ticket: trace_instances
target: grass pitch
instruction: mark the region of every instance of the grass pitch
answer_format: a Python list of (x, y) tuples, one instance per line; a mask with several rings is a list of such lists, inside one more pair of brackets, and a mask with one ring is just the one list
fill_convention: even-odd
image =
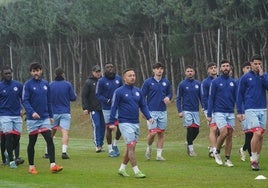
[[(245, 139), (238, 122), (234, 133), (232, 154), (231, 159), (235, 166), (231, 167), (218, 166), (213, 159), (208, 157), (208, 129), (203, 115), (201, 115), (202, 125), (200, 129), (200, 133), (194, 144), (197, 157), (190, 157), (186, 154), (185, 141), (186, 130), (182, 126), (182, 120), (178, 118), (174, 103), (168, 107), (169, 115), (169, 122), (165, 137), (165, 143), (163, 155), (167, 160), (162, 162), (155, 160), (156, 152), (155, 143), (153, 148), (152, 159), (149, 161), (145, 160), (146, 138), (147, 134), (145, 121), (141, 118), (141, 133), (139, 141), (136, 148), (136, 157), (140, 170), (147, 175), (145, 179), (136, 179), (129, 163), (127, 167), (127, 171), (131, 176), (126, 178), (122, 177), (117, 174), (122, 159), (122, 155), (116, 158), (108, 158), (107, 147), (104, 153), (95, 153), (95, 148), (92, 139), (92, 129), (88, 117), (82, 114), (81, 107), (78, 102), (72, 105), (72, 124), (68, 152), (71, 159), (65, 160), (61, 160), (61, 142), (59, 132), (54, 140), (56, 149), (56, 162), (64, 167), (63, 171), (57, 174), (50, 173), (48, 159), (43, 159), (45, 143), (40, 134), (36, 144), (35, 163), (38, 171), (37, 175), (28, 174), (28, 166), (26, 148), (27, 148), (28, 138), (24, 126), (24, 131), (21, 140), (21, 157), (25, 158), (25, 163), (21, 165), (16, 169), (9, 169), (9, 167), (1, 167), (0, 172), (0, 187), (15, 187), (19, 188), (42, 187), (66, 187), (70, 188), (83, 187), (154, 187), (187, 187), (191, 188), (196, 187), (252, 187), (267, 187), (267, 180), (254, 180), (258, 175), (262, 175), (268, 178), (268, 165), (267, 136), (265, 136), (264, 143), (260, 159), (260, 164), (261, 170), (257, 172), (251, 171), (248, 157), (246, 162), (241, 161), (238, 151)], [(119, 145), (120, 152), (123, 154), (125, 146), (121, 138)], [(222, 158), (224, 159), (224, 150), (222, 150)]]

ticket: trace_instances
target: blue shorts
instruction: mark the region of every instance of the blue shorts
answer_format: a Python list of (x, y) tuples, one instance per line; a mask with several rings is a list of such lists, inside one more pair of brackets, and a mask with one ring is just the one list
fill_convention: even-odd
[(8, 133), (14, 131), (20, 133), (22, 132), (22, 120), (21, 116), (1, 116), (0, 119), (0, 125), (2, 126), (2, 130), (4, 133)]
[(226, 127), (224, 126), (229, 126), (234, 129), (235, 125), (235, 117), (234, 113), (225, 113), (215, 112), (214, 114), (216, 123), (218, 128), (220, 129)]
[[(110, 121), (110, 114), (111, 110), (102, 110), (104, 118), (105, 124), (108, 124)], [(118, 117), (118, 110), (116, 113), (115, 119), (119, 118)]]
[(195, 124), (199, 126), (200, 126), (200, 121), (199, 112), (183, 111), (183, 123), (184, 127), (187, 127), (193, 125), (191, 124)]
[(135, 145), (137, 142), (140, 131), (140, 129), (139, 124), (127, 123), (119, 123), (119, 128), (124, 139), (124, 142), (128, 145)]
[(66, 130), (69, 130), (70, 129), (71, 119), (71, 115), (67, 113), (63, 114), (54, 114), (53, 116), (54, 122), (52, 126), (53, 129), (55, 127), (58, 126)]
[(42, 132), (42, 130), (46, 130), (51, 129), (50, 119), (48, 117), (47, 119), (41, 120), (26, 120), (27, 130), (27, 131), (29, 134), (33, 132)]
[(167, 126), (167, 111), (150, 111), (150, 114), (153, 119), (154, 119), (154, 123), (152, 125), (151, 123), (147, 121), (148, 130), (153, 130), (157, 129), (161, 130), (165, 130)]
[(260, 127), (264, 129), (266, 129), (267, 114), (267, 110), (265, 109), (247, 109), (249, 110), (245, 110), (245, 121), (246, 129), (250, 129), (258, 127)]

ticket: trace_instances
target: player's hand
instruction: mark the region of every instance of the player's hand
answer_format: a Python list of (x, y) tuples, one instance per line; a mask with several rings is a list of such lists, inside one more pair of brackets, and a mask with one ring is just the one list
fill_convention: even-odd
[(183, 116), (183, 112), (179, 112), (181, 113), (178, 113), (178, 115), (181, 119)]
[(32, 115), (33, 118), (36, 119), (40, 119), (40, 117), (38, 113), (34, 112)]
[(166, 105), (170, 103), (170, 101), (169, 97), (165, 97), (163, 100)]
[(154, 119), (152, 118), (151, 118), (147, 121), (151, 124), (155, 123), (154, 122)]
[(243, 114), (237, 114), (237, 117), (238, 121), (242, 122), (243, 121), (245, 120), (245, 115)]
[(116, 126), (114, 124), (110, 124), (112, 125), (109, 125), (109, 129), (114, 130), (116, 129)]
[(213, 120), (212, 119), (211, 117), (208, 117), (206, 118), (209, 123)]
[(84, 110), (83, 113), (84, 115), (88, 115), (89, 114), (88, 110)]
[(50, 124), (54, 124), (54, 118), (50, 118)]

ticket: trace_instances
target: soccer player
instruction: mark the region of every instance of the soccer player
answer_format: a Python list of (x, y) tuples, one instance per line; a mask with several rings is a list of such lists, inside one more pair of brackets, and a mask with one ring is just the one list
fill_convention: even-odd
[(29, 135), (29, 141), (27, 149), (29, 166), (29, 174), (36, 174), (38, 173), (34, 164), (34, 159), (35, 149), (34, 149), (39, 133), (41, 133), (45, 140), (47, 145), (48, 153), (50, 164), (50, 172), (55, 173), (63, 170), (63, 167), (56, 164), (55, 161), (55, 148), (52, 136), (51, 130), (51, 126), (54, 122), (52, 110), (50, 91), (50, 87), (48, 82), (41, 78), (42, 74), (42, 65), (37, 62), (31, 62), (29, 70), (32, 78), (24, 83), (22, 101), (23, 101), (23, 105), (26, 111), (26, 119), (27, 131)]
[(92, 67), (92, 72), (91, 76), (89, 76), (84, 85), (82, 91), (82, 108), (85, 115), (89, 115), (92, 123), (93, 131), (94, 143), (96, 147), (96, 152), (99, 153), (104, 151), (103, 146), (104, 142), (105, 130), (105, 124), (100, 101), (97, 99), (95, 94), (96, 92), (96, 87), (97, 83), (101, 76), (101, 69), (99, 65), (96, 65)]
[[(251, 149), (250, 144), (253, 134), (250, 130), (247, 130), (247, 125), (245, 124), (245, 120), (244, 120), (242, 121), (241, 122), (242, 129), (244, 132), (245, 136), (245, 140), (244, 145), (239, 149), (240, 157), (241, 155), (241, 160), (244, 161), (246, 160), (246, 152), (247, 150), (251, 159)], [(243, 75), (249, 72), (250, 70), (250, 62), (246, 61), (242, 66), (242, 69)], [(240, 76), (240, 79), (237, 80), (237, 83), (238, 85), (241, 78)]]
[[(52, 125), (52, 138), (55, 135), (57, 130), (61, 130), (62, 138), (62, 159), (68, 159), (70, 158), (68, 154), (67, 155), (67, 150), (69, 138), (68, 134), (70, 129), (71, 119), (71, 114), (70, 101), (75, 101), (76, 99), (76, 94), (74, 91), (72, 84), (64, 79), (64, 70), (60, 67), (59, 67), (55, 69), (55, 79), (54, 81), (50, 83), (50, 89), (51, 95), (50, 93), (51, 98), (53, 114), (54, 122)], [(48, 158), (48, 154), (46, 152), (44, 156), (43, 157)]]
[(152, 145), (154, 141), (156, 134), (158, 139), (157, 144), (157, 153), (156, 160), (163, 161), (166, 159), (162, 155), (162, 151), (164, 143), (164, 134), (167, 124), (167, 112), (166, 105), (169, 104), (172, 97), (172, 90), (170, 82), (165, 78), (163, 76), (164, 69), (164, 65), (160, 63), (155, 63), (153, 66), (153, 70), (154, 76), (145, 80), (142, 86), (142, 91), (147, 101), (147, 103), (150, 113), (154, 120), (154, 123), (147, 122), (149, 133), (147, 137), (147, 147), (145, 155), (146, 159), (149, 160), (151, 156), (152, 149)]
[(199, 113), (199, 106), (201, 99), (201, 90), (200, 86), (201, 86), (200, 82), (198, 80), (194, 79), (195, 74), (195, 70), (192, 66), (188, 66), (185, 70), (186, 79), (180, 82), (178, 86), (177, 93), (176, 104), (178, 112), (179, 117), (184, 119), (183, 120), (183, 124), (187, 129), (187, 133), (186, 137), (187, 141), (187, 154), (192, 157), (196, 156), (193, 145), (193, 141), (195, 140), (199, 133), (200, 120)]
[(131, 164), (136, 178), (143, 178), (147, 177), (139, 169), (137, 165), (135, 154), (135, 149), (140, 129), (139, 124), (139, 109), (143, 113), (147, 120), (152, 124), (154, 121), (152, 117), (151, 117), (142, 92), (141, 90), (134, 86), (136, 79), (135, 73), (133, 69), (126, 69), (123, 73), (123, 77), (125, 85), (115, 90), (112, 101), (111, 113), (110, 118), (110, 122), (111, 128), (115, 127), (114, 125), (117, 109), (118, 111), (119, 128), (125, 141), (126, 147), (125, 153), (123, 157), (123, 160), (119, 169), (119, 175), (125, 177), (129, 176), (126, 171), (126, 167), (129, 161)]
[(220, 154), (220, 150), (225, 140), (225, 164), (228, 168), (234, 166), (230, 159), (231, 152), (232, 146), (232, 137), (233, 131), (235, 124), (235, 119), (234, 110), (236, 94), (236, 82), (230, 75), (231, 66), (229, 60), (222, 60), (220, 63), (220, 69), (221, 75), (215, 79), (211, 82), (210, 91), (208, 100), (207, 119), (210, 123), (212, 120), (212, 112), (215, 119), (216, 124), (219, 130), (219, 135), (217, 138), (217, 144), (216, 151), (213, 151), (215, 160), (217, 164), (222, 165), (223, 163)]
[[(201, 84), (201, 101), (203, 108), (204, 115), (207, 117), (208, 98), (209, 94), (210, 85), (213, 79), (217, 78), (217, 67), (216, 63), (212, 62), (208, 64), (207, 69), (208, 74), (207, 78), (204, 79)], [(210, 144), (209, 151), (209, 157), (213, 158), (214, 157), (213, 152), (214, 151), (216, 150), (216, 142), (218, 134), (218, 129), (214, 118), (212, 114), (212, 121), (210, 122), (208, 122), (209, 130), (209, 140)]]
[(254, 55), (251, 59), (250, 63), (251, 65), (251, 70), (246, 74), (241, 77), (238, 88), (237, 95), (237, 117), (239, 121), (245, 120), (246, 125), (248, 130), (253, 131), (253, 136), (251, 140), (251, 166), (252, 170), (257, 171), (260, 169), (259, 164), (259, 156), (262, 148), (264, 132), (265, 132), (267, 119), (267, 107), (266, 90), (268, 90), (268, 74), (263, 72), (263, 66), (262, 57), (259, 55)]
[[(121, 133), (119, 129), (116, 129), (116, 134), (113, 144), (112, 141), (112, 135), (113, 129), (110, 128), (109, 122), (111, 107), (111, 102), (114, 91), (118, 88), (123, 85), (122, 78), (118, 75), (115, 72), (113, 64), (109, 63), (105, 65), (105, 69), (104, 76), (98, 80), (97, 86), (96, 89), (96, 97), (101, 101), (102, 109), (103, 114), (106, 126), (106, 137), (108, 148), (109, 156), (112, 157), (118, 157), (120, 154), (117, 144), (121, 136)], [(119, 122), (114, 123), (117, 125), (118, 123)], [(117, 116), (114, 117), (117, 118)]]
[[(22, 120), (21, 116), (22, 110), (22, 106), (21, 102), (22, 96), (22, 91), (23, 85), (17, 81), (12, 79), (12, 68), (4, 66), (1, 72), (2, 80), (0, 83), (0, 124), (2, 128), (3, 132), (2, 138), (3, 150), (5, 149), (8, 155), (2, 156), (6, 161), (2, 160), (4, 164), (7, 160), (9, 163), (9, 167), (13, 169), (17, 168), (18, 163), (14, 160), (13, 151), (15, 148), (19, 149), (19, 143), (22, 130)], [(18, 162), (18, 157), (16, 159)]]

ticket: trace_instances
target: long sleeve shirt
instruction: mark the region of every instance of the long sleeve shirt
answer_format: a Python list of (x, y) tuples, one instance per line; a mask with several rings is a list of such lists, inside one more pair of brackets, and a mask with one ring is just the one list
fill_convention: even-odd
[(99, 79), (97, 84), (96, 91), (96, 97), (100, 100), (102, 107), (102, 109), (106, 110), (110, 110), (111, 108), (111, 102), (113, 95), (114, 91), (118, 88), (123, 85), (122, 78), (118, 75), (116, 75), (114, 79), (109, 79), (105, 77), (105, 76)]
[(53, 118), (53, 114), (51, 102), (50, 92), (50, 88), (49, 84), (46, 80), (42, 79), (37, 80), (33, 78), (27, 81), (26, 81), (23, 87), (23, 91), (22, 98), (23, 105), (26, 111), (26, 118), (29, 120), (33, 120), (35, 119), (31, 115), (35, 112), (39, 114), (41, 120), (43, 120), (47, 118)]
[(194, 79), (189, 79), (187, 78), (179, 83), (177, 90), (177, 93), (176, 104), (178, 112), (180, 113), (183, 111), (187, 111), (198, 112), (199, 110), (199, 106), (201, 99), (201, 95), (200, 82)]
[(202, 81), (201, 86), (201, 103), (205, 111), (206, 109), (207, 111), (208, 105), (208, 101), (209, 93), (210, 85), (212, 81), (215, 78), (212, 76), (208, 76), (207, 78)]
[(51, 100), (52, 104), (52, 109), (54, 114), (61, 114), (66, 113), (70, 114), (70, 101), (75, 101), (76, 99), (76, 95), (73, 88), (71, 83), (67, 81), (63, 80), (56, 80), (50, 83)]
[(133, 86), (127, 85), (123, 85), (115, 91), (113, 96), (110, 117), (110, 124), (113, 124), (115, 117), (117, 109), (118, 111), (118, 121), (121, 123), (139, 123), (139, 109), (140, 109), (142, 113), (143, 113), (147, 120), (151, 118), (148, 108), (147, 103), (146, 105), (145, 99), (142, 92), (139, 88)]
[(172, 89), (169, 80), (165, 79), (167, 78), (162, 78), (162, 79), (158, 81), (153, 77), (152, 77), (145, 80), (142, 86), (142, 91), (144, 95), (146, 98), (147, 104), (150, 111), (166, 111), (166, 105), (163, 100), (164, 100), (165, 97), (168, 97), (171, 101), (172, 97)]
[(22, 108), (21, 100), (22, 94), (22, 90), (23, 86), (20, 82), (13, 80), (9, 81), (1, 81), (0, 84), (0, 116), (19, 116)]
[(266, 90), (268, 90), (268, 74), (266, 74), (266, 73), (261, 76), (257, 74), (256, 75), (253, 71), (249, 71), (249, 72), (242, 76), (240, 79), (237, 92), (237, 96), (236, 100), (237, 106), (237, 110), (238, 114), (244, 114), (244, 110), (251, 109), (266, 109), (267, 107), (266, 94)]
[(228, 113), (234, 113), (235, 100), (236, 96), (236, 81), (232, 78), (229, 76), (222, 75), (212, 81), (211, 83), (209, 96), (208, 103), (208, 111), (207, 116), (210, 117), (213, 115), (211, 114), (215, 112)]
[(83, 87), (82, 92), (81, 99), (82, 97), (82, 109), (84, 110), (88, 110), (89, 112), (94, 111), (98, 111), (102, 110), (101, 104), (99, 100), (97, 99), (96, 94), (96, 87), (98, 80), (98, 79), (92, 76), (90, 76), (86, 81)]

